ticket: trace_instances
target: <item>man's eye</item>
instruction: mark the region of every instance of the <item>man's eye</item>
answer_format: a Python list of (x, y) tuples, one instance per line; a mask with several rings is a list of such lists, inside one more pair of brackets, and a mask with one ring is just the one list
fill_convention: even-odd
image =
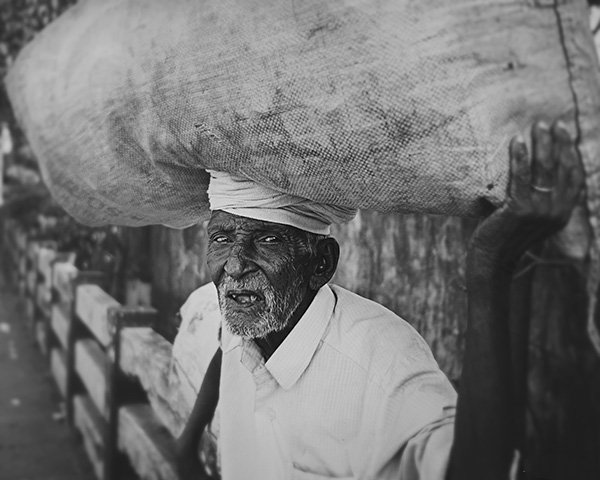
[(278, 237), (273, 235), (269, 235), (261, 238), (261, 242), (268, 243), (275, 243), (279, 241), (279, 239)]
[(228, 242), (228, 237), (224, 235), (219, 235), (215, 236), (210, 240), (214, 243), (220, 244)]

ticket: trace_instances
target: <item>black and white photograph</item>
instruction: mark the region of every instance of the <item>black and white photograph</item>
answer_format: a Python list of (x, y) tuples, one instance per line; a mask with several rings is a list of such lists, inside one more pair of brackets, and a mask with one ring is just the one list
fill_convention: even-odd
[(0, 0), (0, 480), (600, 480), (600, 0)]

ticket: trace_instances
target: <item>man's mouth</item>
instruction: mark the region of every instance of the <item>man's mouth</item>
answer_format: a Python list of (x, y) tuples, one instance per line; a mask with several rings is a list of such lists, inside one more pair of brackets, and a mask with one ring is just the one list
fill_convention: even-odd
[(251, 306), (263, 300), (263, 296), (259, 293), (255, 291), (245, 290), (230, 290), (226, 293), (226, 297), (234, 301), (239, 305), (244, 306)]

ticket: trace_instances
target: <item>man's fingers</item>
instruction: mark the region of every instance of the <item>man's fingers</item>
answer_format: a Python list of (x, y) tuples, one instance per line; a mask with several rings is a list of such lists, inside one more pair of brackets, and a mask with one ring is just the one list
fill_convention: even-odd
[(553, 151), (553, 140), (548, 125), (544, 122), (537, 122), (532, 128), (532, 185), (544, 189), (553, 188), (555, 181), (555, 177), (556, 157)]
[(563, 122), (557, 122), (553, 125), (552, 134), (554, 141), (554, 148), (557, 165), (556, 182), (553, 193), (553, 197), (554, 209), (557, 214), (567, 210), (570, 211), (583, 184), (584, 174), (581, 162), (573, 141)]
[(527, 147), (522, 137), (515, 137), (510, 144), (510, 172), (506, 203), (503, 208), (511, 214), (524, 219), (538, 219), (540, 225), (547, 225), (555, 230), (567, 221), (574, 207), (581, 198), (585, 180), (585, 174), (580, 156), (575, 143), (564, 124), (557, 121), (550, 130), (547, 124), (540, 122), (534, 125), (531, 131), (532, 145), (532, 156), (528, 155)]
[(511, 140), (509, 148), (510, 162), (509, 189), (509, 197), (516, 201), (528, 201), (531, 193), (531, 170), (530, 159), (525, 141), (521, 135), (519, 135)]
[(585, 172), (581, 160), (577, 154), (576, 159), (576, 164), (570, 169), (568, 177), (567, 186), (565, 194), (565, 202), (573, 206), (578, 202), (584, 188), (585, 182)]
[(553, 211), (553, 195), (556, 179), (557, 156), (554, 150), (554, 142), (548, 126), (545, 122), (537, 122), (532, 128), (531, 132), (532, 140), (532, 148), (533, 152), (532, 159), (531, 195), (532, 201), (539, 213), (549, 213)]

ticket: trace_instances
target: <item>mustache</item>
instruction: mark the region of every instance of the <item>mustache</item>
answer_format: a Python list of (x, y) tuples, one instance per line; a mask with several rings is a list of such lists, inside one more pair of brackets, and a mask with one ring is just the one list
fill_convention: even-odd
[(273, 286), (265, 279), (258, 276), (247, 277), (242, 280), (236, 280), (226, 275), (225, 274), (220, 280), (217, 286), (220, 291), (235, 290), (252, 290), (257, 291), (272, 290)]

